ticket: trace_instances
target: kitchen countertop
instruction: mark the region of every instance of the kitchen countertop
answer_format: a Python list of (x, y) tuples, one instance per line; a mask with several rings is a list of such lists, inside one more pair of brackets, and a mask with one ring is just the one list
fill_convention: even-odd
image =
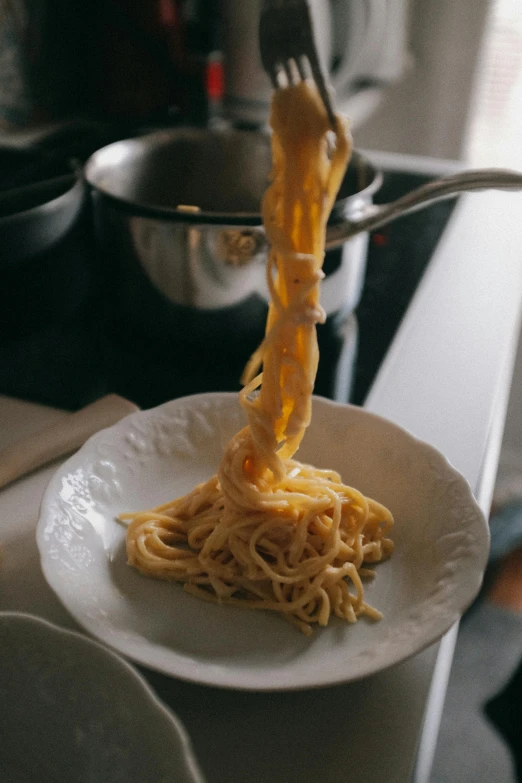
[[(489, 192), (461, 198), (368, 397), (367, 408), (389, 418), (440, 449), (470, 483), (484, 511), (488, 512), (495, 476), (518, 336), (522, 293), (522, 195)], [(209, 783), (305, 783), (319, 780), (325, 783), (404, 783), (414, 777), (415, 783), (427, 783), (456, 633), (454, 628), (442, 641), (403, 663), (360, 682), (332, 688), (295, 693), (238, 693), (188, 684), (150, 672), (144, 672), (153, 686), (184, 722)], [(67, 627), (77, 627), (41, 575), (34, 534), (40, 499), (55, 466), (50, 466), (0, 491), (0, 608), (31, 612)], [(0, 447), (67, 414), (61, 411), (0, 396)]]

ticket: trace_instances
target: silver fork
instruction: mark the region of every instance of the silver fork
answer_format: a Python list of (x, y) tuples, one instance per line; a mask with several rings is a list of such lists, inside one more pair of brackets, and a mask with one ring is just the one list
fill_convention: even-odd
[(313, 35), (312, 22), (308, 0), (263, 0), (260, 16), (259, 31), (259, 41), (262, 64), (276, 89), (284, 84), (281, 74), (285, 73), (287, 84), (294, 84), (300, 79), (306, 79), (311, 73), (325, 107), (330, 124), (333, 128), (335, 124), (335, 116), (332, 104), (331, 89), (327, 83), (319, 61)]

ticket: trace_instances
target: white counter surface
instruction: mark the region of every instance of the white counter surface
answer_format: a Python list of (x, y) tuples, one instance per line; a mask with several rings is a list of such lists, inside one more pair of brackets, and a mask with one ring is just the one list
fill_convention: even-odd
[[(462, 197), (369, 396), (366, 407), (393, 420), (440, 449), (467, 478), (484, 510), (488, 511), (495, 475), (518, 335), (522, 287), (522, 195), (489, 193)], [(387, 783), (406, 783), (413, 773), (416, 783), (427, 783), (455, 634), (451, 632), (442, 643), (381, 674), (351, 685), (299, 693), (259, 694), (237, 693), (187, 684), (150, 673), (148, 677), (161, 696), (183, 719), (209, 783)], [(68, 627), (76, 626), (46, 584), (41, 574), (34, 536), (40, 498), (54, 467), (48, 467), (0, 492), (0, 609), (28, 611)], [(0, 397), (0, 447), (67, 414), (52, 409)]]

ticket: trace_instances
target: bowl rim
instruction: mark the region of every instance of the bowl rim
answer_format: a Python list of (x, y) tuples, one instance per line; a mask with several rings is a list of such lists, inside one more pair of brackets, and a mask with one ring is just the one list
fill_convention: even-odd
[(193, 777), (195, 783), (206, 783), (202, 774), (192, 748), (192, 744), (188, 733), (178, 716), (164, 703), (145, 679), (131, 662), (127, 660), (113, 648), (87, 635), (83, 632), (63, 627), (43, 617), (27, 612), (12, 610), (0, 610), (0, 631), (6, 622), (21, 626), (32, 626), (43, 630), (51, 636), (59, 637), (69, 642), (97, 652), (100, 657), (105, 657), (131, 681), (136, 690), (161, 721), (164, 730), (176, 737), (186, 767)]
[[(386, 663), (376, 669), (372, 667), (341, 677), (337, 674), (325, 671), (311, 683), (305, 683), (300, 681), (256, 684), (242, 682), (240, 673), (233, 676), (224, 676), (220, 679), (201, 671), (196, 672), (184, 670), (173, 671), (170, 666), (151, 662), (147, 657), (128, 650), (121, 649), (110, 635), (97, 628), (95, 622), (89, 623), (54, 586), (52, 570), (48, 568), (49, 563), (44, 546), (44, 520), (47, 507), (55, 496), (55, 483), (69, 460), (60, 467), (51, 480), (44, 494), (37, 530), (37, 542), (40, 553), (41, 565), (46, 580), (61, 601), (77, 622), (98, 638), (135, 662), (165, 674), (193, 683), (240, 691), (261, 692), (302, 690), (333, 686), (363, 679), (418, 654), (441, 638), (462, 615), (471, 604), (480, 590), (489, 551), (489, 527), (485, 516), (473, 495), (469, 482), (461, 474), (438, 449), (414, 435), (405, 428), (384, 417), (358, 406), (338, 402), (314, 395), (314, 404), (335, 410), (349, 410), (357, 416), (373, 420), (404, 437), (429, 454), (445, 475), (449, 475), (460, 484), (468, 507), (480, 521), (481, 537), (476, 539), (480, 555), (480, 563), (467, 584), (466, 600), (460, 600), (437, 626), (433, 625), (415, 649), (407, 652), (396, 650)], [(78, 451), (76, 456), (109, 430), (124, 431), (130, 419), (138, 421), (187, 402), (203, 402), (220, 398), (237, 400), (238, 395), (233, 392), (206, 392), (174, 399), (153, 408), (133, 413), (111, 427), (96, 434)]]
[[(216, 211), (204, 210), (194, 213), (172, 207), (157, 205), (115, 194), (98, 170), (101, 159), (126, 149), (133, 150), (146, 149), (147, 145), (160, 147), (188, 136), (192, 137), (251, 138), (255, 132), (231, 128), (215, 129), (183, 127), (156, 131), (136, 137), (115, 141), (95, 151), (87, 160), (84, 167), (84, 176), (90, 187), (113, 207), (120, 211), (129, 215), (153, 218), (174, 222), (214, 226), (225, 225), (228, 229), (237, 226), (256, 226), (263, 231), (261, 211)], [(371, 181), (363, 188), (349, 195), (337, 199), (333, 208), (332, 223), (337, 213), (345, 214), (351, 202), (356, 206), (361, 200), (369, 201), (382, 184), (383, 177), (382, 173), (363, 152), (353, 149), (350, 164), (363, 165), (373, 170)], [(258, 136), (266, 143), (270, 138), (268, 133), (258, 131)]]

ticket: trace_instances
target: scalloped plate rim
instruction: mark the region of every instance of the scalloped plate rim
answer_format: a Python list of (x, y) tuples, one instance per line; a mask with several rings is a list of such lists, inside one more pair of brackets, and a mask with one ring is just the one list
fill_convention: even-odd
[[(101, 660), (107, 659), (116, 667), (121, 677), (125, 679), (136, 695), (136, 713), (142, 722), (148, 721), (152, 713), (154, 713), (164, 732), (172, 737), (180, 751), (180, 758), (186, 767), (185, 772), (191, 775), (194, 783), (205, 783), (192, 749), (190, 737), (178, 716), (163, 702), (136, 668), (112, 648), (78, 631), (61, 626), (47, 619), (28, 612), (3, 609), (0, 613), (0, 629), (5, 623), (28, 627), (32, 626), (36, 628), (38, 633), (42, 630), (50, 636), (62, 640), (65, 644), (77, 646), (96, 651)], [(165, 752), (172, 764), (172, 747), (165, 745)]]
[(66, 597), (54, 583), (43, 530), (47, 510), (56, 494), (57, 483), (68, 466), (87, 454), (92, 445), (100, 441), (110, 432), (126, 431), (130, 422), (144, 420), (175, 409), (187, 403), (192, 407), (200, 402), (237, 399), (237, 394), (232, 392), (209, 392), (174, 399), (153, 408), (136, 412), (126, 417), (114, 425), (95, 434), (73, 455), (60, 466), (51, 479), (43, 496), (37, 530), (37, 541), (43, 572), (46, 580), (64, 606), (81, 626), (115, 652), (161, 673), (194, 683), (229, 689), (249, 691), (286, 691), (329, 686), (359, 680), (395, 665), (417, 654), (439, 640), (463, 614), (475, 598), (481, 586), (489, 548), (489, 528), (486, 520), (474, 497), (468, 481), (459, 473), (439, 450), (392, 421), (358, 406), (338, 402), (325, 398), (314, 396), (314, 405), (335, 410), (349, 410), (362, 418), (367, 418), (409, 440), (412, 445), (430, 456), (440, 467), (441, 471), (459, 484), (461, 490), (466, 493), (466, 502), (475, 516), (480, 546), (475, 559), (475, 569), (466, 596), (461, 596), (444, 616), (431, 623), (430, 630), (408, 649), (396, 648), (385, 661), (375, 665), (375, 661), (371, 661), (365, 666), (360, 666), (356, 672), (333, 673), (325, 672), (315, 675), (312, 681), (288, 681), (275, 683), (252, 681), (238, 669), (237, 673), (219, 674), (202, 664), (196, 673), (181, 666), (164, 663), (152, 662), (146, 651), (140, 652), (130, 648), (123, 638), (115, 638), (114, 634), (74, 609)]

